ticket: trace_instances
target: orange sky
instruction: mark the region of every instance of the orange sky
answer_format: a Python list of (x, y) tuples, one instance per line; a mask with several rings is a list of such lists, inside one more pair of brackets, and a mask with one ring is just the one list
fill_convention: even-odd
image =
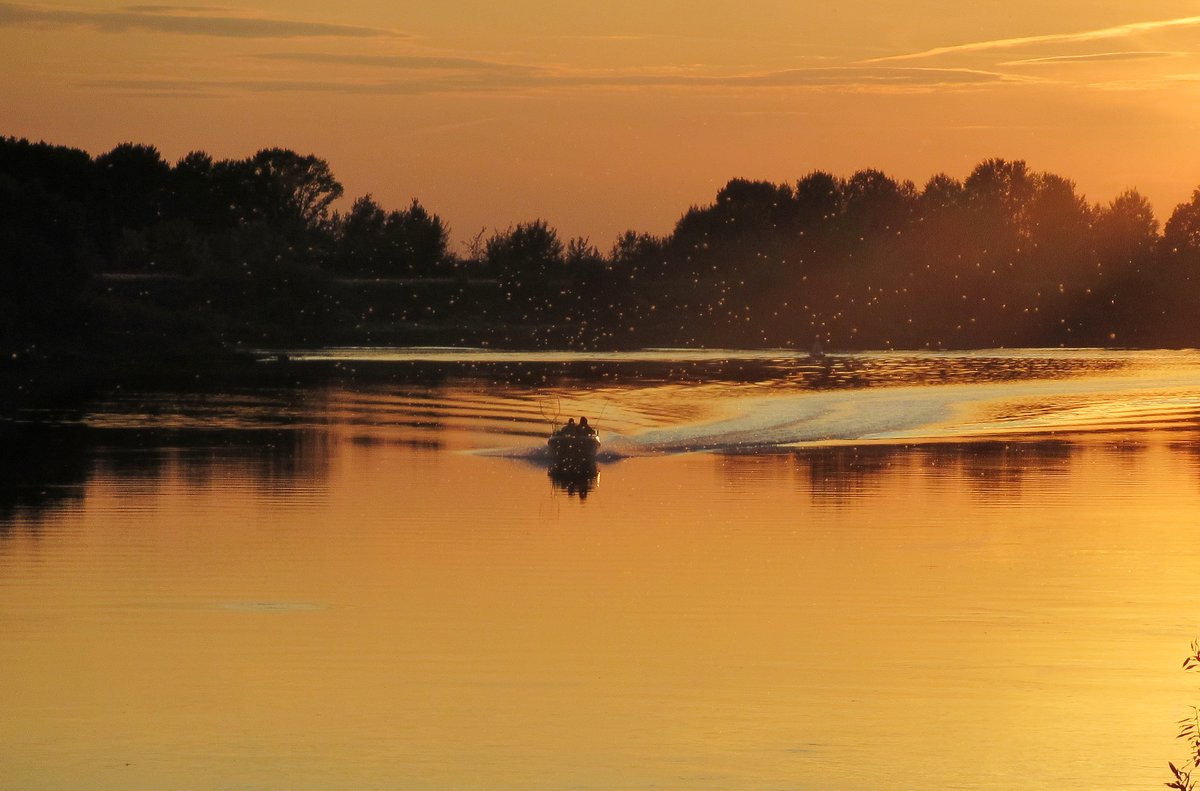
[(370, 191), (384, 206), (399, 207), (415, 196), (450, 223), (457, 241), (487, 229), (542, 216), (567, 235), (586, 235), (604, 249), (625, 228), (665, 233), (688, 205), (707, 202), (728, 178), (739, 176), (789, 181), (817, 167), (845, 175), (872, 166), (920, 183), (939, 170), (961, 177), (988, 155), (1027, 159), (1032, 167), (1072, 177), (1090, 200), (1106, 202), (1128, 186), (1142, 190), (1163, 218), (1200, 183), (1200, 1), (1028, 0), (975, 4), (933, 0), (894, 2), (772, 0), (607, 1), (581, 5), (556, 1), (400, 3), (366, 0), (335, 5), (307, 0), (252, 0), (240, 6), (129, 6), (80, 0), (52, 5), (0, 2), (0, 132), (103, 151), (124, 140), (155, 143), (170, 161), (197, 147), (220, 157), (238, 157), (279, 144), (326, 157), (352, 197)]

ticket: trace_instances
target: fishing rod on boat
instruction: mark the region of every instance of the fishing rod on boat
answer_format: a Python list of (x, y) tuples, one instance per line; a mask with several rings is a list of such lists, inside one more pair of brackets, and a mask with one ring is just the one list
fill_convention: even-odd
[(601, 413), (597, 416), (596, 421), (598, 424), (602, 422), (607, 410), (612, 402), (606, 399), (604, 402), (603, 407)]
[(561, 405), (561, 399), (556, 396), (555, 399), (556, 407), (556, 411), (553, 417), (548, 416), (543, 401), (539, 398), (539, 409), (544, 420), (551, 425), (554, 432), (557, 432), (559, 423), (558, 422), (562, 412)]

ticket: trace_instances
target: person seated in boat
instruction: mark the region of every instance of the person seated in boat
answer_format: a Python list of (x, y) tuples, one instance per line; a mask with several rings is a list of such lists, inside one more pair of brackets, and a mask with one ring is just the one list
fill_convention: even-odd
[(578, 425), (578, 434), (581, 436), (595, 436), (597, 431), (588, 424), (588, 420), (585, 416), (580, 418), (580, 421)]
[(568, 422), (555, 433), (561, 436), (577, 436), (579, 433), (579, 426), (576, 425), (574, 418), (569, 418)]

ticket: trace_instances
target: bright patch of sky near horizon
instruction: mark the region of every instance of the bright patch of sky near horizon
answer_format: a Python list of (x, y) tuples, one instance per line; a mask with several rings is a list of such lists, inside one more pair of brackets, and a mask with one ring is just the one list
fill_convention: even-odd
[(1092, 202), (1106, 202), (1130, 186), (1148, 195), (1162, 219), (1200, 183), (1200, 2), (1042, 1), (966, 4), (932, 0), (901, 2), (637, 2), (617, 0), (581, 5), (545, 1), (413, 3), (253, 1), (237, 6), (0, 3), (0, 133), (83, 147), (98, 154), (127, 139), (156, 145), (170, 161), (194, 149), (237, 158), (276, 144), (325, 157), (353, 197), (370, 191), (384, 206), (399, 207), (415, 197), (450, 223), (458, 241), (479, 231), (542, 216), (567, 236), (586, 235), (604, 249), (625, 228), (664, 233), (690, 204), (705, 203), (732, 176), (791, 181), (818, 167), (843, 175), (870, 166), (921, 184), (936, 171), (962, 178), (986, 156), (1014, 158), (1073, 179)]

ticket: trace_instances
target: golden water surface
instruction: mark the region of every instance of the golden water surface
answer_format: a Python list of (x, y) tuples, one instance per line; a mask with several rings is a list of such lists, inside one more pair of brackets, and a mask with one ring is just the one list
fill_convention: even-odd
[[(604, 376), (590, 383), (558, 372), (532, 383), (464, 371), (432, 381), (349, 381), (192, 394), (142, 393), (111, 397), (16, 432), (0, 508), (0, 788), (9, 789), (1115, 789), (1154, 788), (1187, 753), (1175, 725), (1200, 699), (1200, 686), (1179, 667), (1200, 629), (1200, 431), (1200, 357), (1063, 359), (1057, 377), (1025, 359), (1014, 374), (964, 373), (977, 360), (863, 360), (868, 378), (816, 390), (786, 366), (755, 377)], [(553, 481), (540, 454), (545, 419), (591, 414), (607, 448), (595, 480)]]

